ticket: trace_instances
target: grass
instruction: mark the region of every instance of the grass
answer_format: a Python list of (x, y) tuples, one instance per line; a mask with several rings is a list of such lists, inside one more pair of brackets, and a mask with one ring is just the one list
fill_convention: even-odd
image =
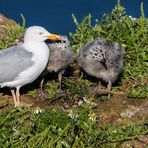
[[(95, 82), (85, 79), (83, 73), (80, 73), (79, 67), (75, 64), (71, 65), (71, 73), (68, 77), (64, 77), (62, 83), (63, 93), (57, 93), (59, 82), (52, 78), (49, 83), (46, 83), (44, 88), (47, 94), (46, 100), (40, 100), (37, 102), (45, 102), (42, 109), (36, 108), (14, 108), (10, 106), (3, 108), (3, 107), (7, 105), (8, 96), (0, 96), (4, 98), (0, 103), (0, 112), (2, 108), (2, 112), (0, 114), (0, 147), (4, 148), (7, 147), (32, 147), (30, 148), (39, 147), (68, 147), (118, 147), (124, 147), (124, 142), (131, 140), (130, 147), (135, 146), (134, 142), (142, 135), (146, 137), (148, 133), (147, 116), (145, 116), (141, 113), (136, 119), (132, 118), (121, 118), (120, 113), (127, 108), (126, 102), (130, 99), (131, 102), (136, 102), (140, 108), (141, 104), (138, 102), (147, 100), (148, 92), (147, 82), (148, 82), (147, 76), (148, 46), (148, 19), (144, 17), (143, 2), (141, 5), (141, 17), (136, 19), (128, 16), (126, 13), (125, 8), (120, 5), (120, 1), (118, 0), (116, 8), (109, 14), (104, 14), (101, 21), (96, 21), (94, 27), (91, 23), (91, 15), (85, 17), (80, 23), (73, 14), (73, 19), (76, 26), (76, 30), (75, 33), (70, 33), (71, 42), (71, 46), (75, 55), (78, 48), (82, 47), (85, 43), (96, 38), (106, 38), (110, 40), (120, 42), (126, 53), (124, 60), (124, 70), (118, 85), (113, 87), (113, 90), (117, 92), (121, 91), (125, 92), (124, 97), (119, 95), (115, 95), (112, 100), (107, 100), (106, 95), (97, 95), (89, 92), (92, 88), (98, 85)], [(25, 20), (23, 16), (23, 21), (22, 25), (17, 25), (14, 27), (10, 26), (6, 26), (6, 34), (0, 36), (0, 49), (6, 48), (15, 44), (16, 40), (22, 40), (25, 29)], [(31, 96), (36, 102), (38, 98), (36, 91), (36, 87), (34, 84), (28, 87), (30, 88), (27, 94), (22, 96), (25, 97)], [(107, 122), (103, 120), (111, 120), (113, 117), (118, 119), (112, 122)], [(47, 102), (52, 104), (52, 106), (48, 107)], [(120, 100), (124, 102), (122, 106)], [(107, 119), (104, 119), (105, 115), (107, 115)]]
[(28, 108), (20, 110), (15, 108), (8, 109), (3, 112), (3, 114), (0, 114), (1, 123), (0, 124), (0, 147), (59, 147), (96, 147), (100, 146), (102, 147), (112, 143), (116, 143), (117, 145), (126, 140), (132, 139), (136, 139), (140, 135), (147, 134), (148, 130), (147, 126), (143, 123), (135, 124), (128, 124), (123, 126), (107, 125), (100, 124), (99, 119), (93, 121), (89, 119), (89, 116), (93, 111), (89, 105), (83, 105), (75, 108), (75, 112), (77, 112), (77, 116), (72, 119), (69, 118), (69, 114), (73, 114), (69, 111), (62, 111), (58, 109), (45, 109), (41, 114), (35, 114), (33, 109)]

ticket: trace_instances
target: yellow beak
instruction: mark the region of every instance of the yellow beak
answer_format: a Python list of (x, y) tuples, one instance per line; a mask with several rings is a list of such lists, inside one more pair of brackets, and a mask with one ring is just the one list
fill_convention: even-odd
[(49, 39), (54, 40), (61, 40), (60, 36), (55, 34), (50, 34), (48, 37)]

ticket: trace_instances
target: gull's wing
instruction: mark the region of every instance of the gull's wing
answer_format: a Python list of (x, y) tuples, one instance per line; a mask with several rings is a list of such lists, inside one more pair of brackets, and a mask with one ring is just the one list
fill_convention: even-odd
[(0, 52), (0, 83), (13, 81), (20, 73), (24, 71), (29, 67), (33, 65), (33, 62), (31, 61), (33, 54), (25, 49), (25, 48), (22, 43), (21, 45), (15, 46), (13, 46), (9, 48), (5, 49), (1, 51)]

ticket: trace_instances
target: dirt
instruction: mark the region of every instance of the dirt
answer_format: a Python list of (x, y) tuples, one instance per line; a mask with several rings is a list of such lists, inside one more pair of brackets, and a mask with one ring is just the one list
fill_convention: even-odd
[[(118, 122), (116, 123), (130, 122), (134, 122), (140, 120), (144, 119), (142, 118), (147, 118), (148, 120), (148, 99), (130, 99), (120, 95), (114, 95), (110, 100), (102, 101), (101, 101), (97, 98), (95, 101), (96, 104), (94, 108), (101, 121), (105, 123), (111, 123)], [(32, 107), (40, 106), (42, 108), (48, 107), (51, 108), (61, 108), (67, 106), (67, 108), (71, 108), (76, 103), (72, 104), (65, 104), (60, 101), (54, 101), (52, 102), (46, 99), (42, 99), (36, 98), (36, 99), (28, 95), (24, 94), (20, 96), (22, 101), (27, 103), (28, 104), (32, 104)], [(4, 88), (3, 93), (0, 93), (0, 103), (1, 111), (4, 107), (8, 106), (12, 106), (13, 105), (13, 101), (11, 95), (7, 89), (5, 90)]]
[(99, 114), (102, 121), (102, 122), (107, 123), (117, 123), (121, 124), (129, 122), (136, 122), (141, 120), (145, 118), (146, 119), (148, 119), (148, 99), (139, 99), (141, 100), (135, 99), (131, 99), (123, 97), (119, 97), (117, 96), (113, 98), (104, 102), (102, 102), (98, 105), (97, 109), (99, 113), (97, 114)]
[(126, 141), (121, 144), (121, 148), (132, 148), (130, 147), (137, 148), (144, 148), (148, 147), (148, 135), (144, 136), (140, 136), (135, 140), (130, 140)]

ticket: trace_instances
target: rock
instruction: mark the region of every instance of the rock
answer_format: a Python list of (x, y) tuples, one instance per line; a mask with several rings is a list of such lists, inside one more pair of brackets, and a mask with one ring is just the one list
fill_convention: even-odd
[(146, 136), (142, 135), (138, 137), (137, 140), (144, 144), (148, 146), (148, 136), (144, 135)]
[(110, 123), (114, 121), (115, 120), (117, 120), (118, 116), (117, 112), (113, 111), (110, 111), (110, 113), (105, 115), (100, 116), (101, 121), (105, 122), (106, 123)]
[(121, 117), (127, 118), (128, 117), (129, 118), (133, 116), (138, 112), (140, 111), (140, 108), (137, 107), (132, 105), (128, 105), (128, 109), (120, 114)]
[(7, 28), (7, 26), (15, 26), (18, 24), (13, 20), (5, 17), (4, 15), (0, 14), (0, 37), (2, 37), (8, 33)]
[(5, 17), (4, 15), (0, 14), (0, 26), (8, 26), (6, 25), (10, 26), (14, 26), (17, 25), (15, 21), (11, 19)]
[(147, 146), (148, 145), (144, 143), (137, 140), (128, 140), (130, 141), (123, 142), (121, 146), (121, 148), (146, 148)]

